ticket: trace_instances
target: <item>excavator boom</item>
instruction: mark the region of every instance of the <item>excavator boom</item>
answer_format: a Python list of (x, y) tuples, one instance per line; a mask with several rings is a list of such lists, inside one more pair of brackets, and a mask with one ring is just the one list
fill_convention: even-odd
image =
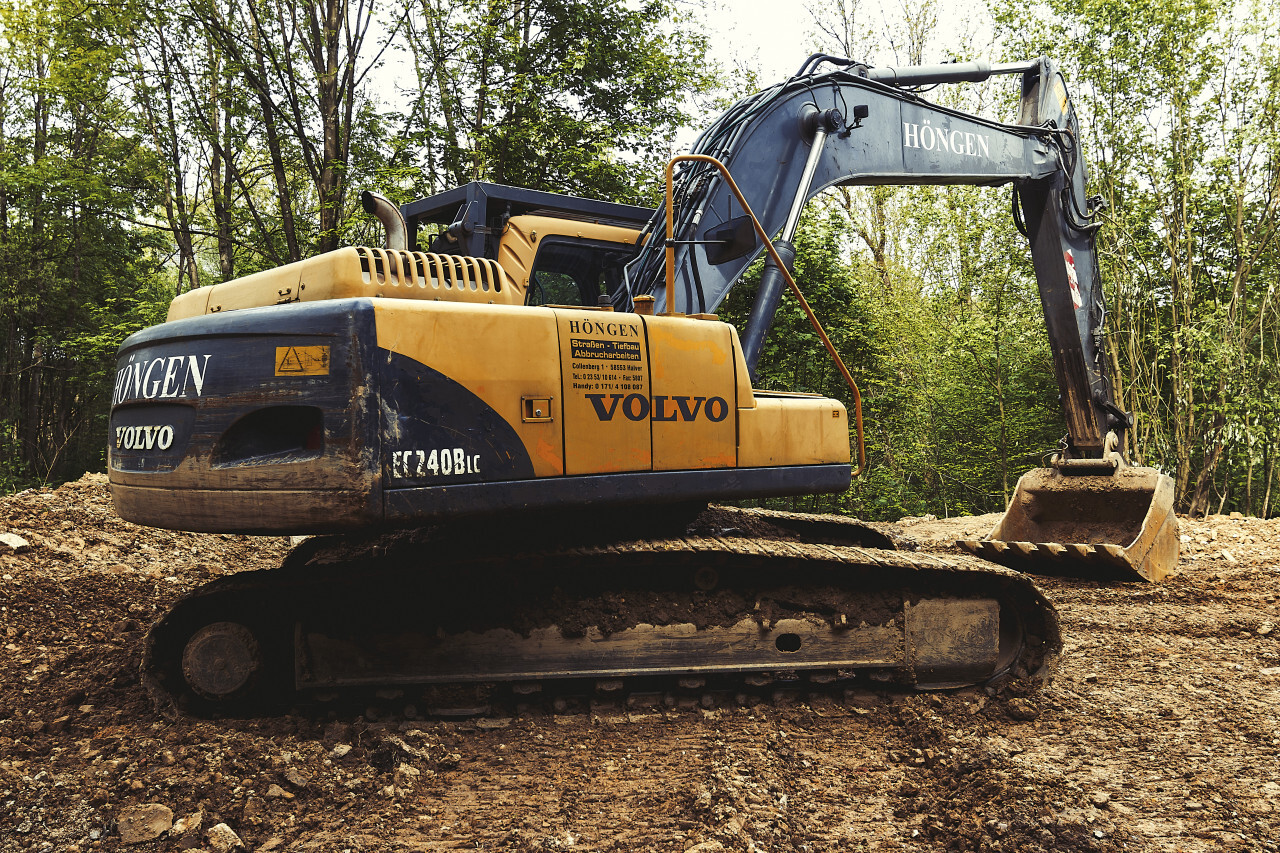
[[(774, 245), (788, 266), (799, 211), (805, 202), (831, 186), (890, 184), (1014, 185), (1018, 225), (1029, 241), (1068, 434), (1053, 467), (1030, 472), (1021, 480), (1004, 519), (985, 543), (960, 543), (975, 553), (1025, 570), (1157, 580), (1176, 567), (1178, 547), (1171, 480), (1152, 468), (1116, 477), (1125, 466), (1123, 437), (1133, 421), (1113, 400), (1103, 349), (1104, 296), (1098, 272), (1093, 202), (1088, 199), (1078, 120), (1062, 75), (1049, 59), (994, 65), (982, 62), (903, 68), (871, 68), (843, 59), (815, 54), (794, 78), (741, 101), (700, 136), (693, 151), (723, 161), (766, 233), (780, 235)], [(763, 247), (722, 177), (704, 163), (692, 162), (678, 174), (674, 208), (674, 309), (712, 312)], [(992, 121), (923, 101), (918, 88), (951, 82), (984, 80), (996, 73), (1021, 75), (1020, 113), (1016, 125)], [(743, 337), (744, 359), (753, 374), (782, 291), (782, 276), (769, 259)], [(636, 294), (654, 293), (660, 310), (666, 302), (659, 242), (651, 239), (628, 269), (628, 288), (613, 297), (620, 307)], [(1118, 514), (1135, 520), (1120, 531), (1108, 522)], [(826, 61), (846, 67), (821, 74), (812, 71)], [(648, 230), (666, 214), (659, 210)]]
[[(1073, 450), (1083, 456), (1102, 456), (1107, 431), (1126, 428), (1112, 402), (1100, 354), (1103, 303), (1096, 271), (1095, 224), (1089, 221), (1084, 159), (1080, 155), (1078, 121), (1061, 74), (1049, 59), (992, 66), (986, 63), (878, 69), (852, 64), (849, 68), (794, 78), (740, 101), (699, 137), (692, 152), (715, 157), (726, 166), (766, 232), (790, 242), (802, 204), (832, 186), (933, 184), (1013, 185), (1017, 191), (1022, 223), (1029, 238)], [(745, 270), (764, 250), (719, 173), (703, 163), (689, 163), (677, 174), (675, 221), (675, 311), (693, 313), (714, 311)], [(1022, 95), (1018, 124), (998, 122), (927, 102), (916, 89), (945, 82), (982, 80), (993, 74), (1022, 74)], [(658, 311), (666, 310), (661, 241), (650, 240), (628, 268), (628, 288), (614, 296), (617, 307), (627, 309), (630, 296), (653, 293)], [(765, 281), (743, 337), (749, 365), (769, 328), (780, 292)], [(659, 209), (647, 229), (656, 233), (666, 211)]]

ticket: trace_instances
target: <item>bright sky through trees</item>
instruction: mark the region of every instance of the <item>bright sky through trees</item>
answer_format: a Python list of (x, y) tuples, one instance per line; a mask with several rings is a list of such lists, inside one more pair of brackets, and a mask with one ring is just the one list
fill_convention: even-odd
[[(835, 53), (833, 40), (822, 36), (814, 17), (824, 17), (824, 9), (835, 4), (814, 0), (789, 6), (774, 0), (712, 0), (705, 12), (706, 26), (712, 34), (710, 57), (730, 69), (744, 65), (759, 70), (761, 83), (766, 85), (793, 74), (807, 57), (819, 49)], [(937, 49), (941, 52), (930, 61), (944, 61), (942, 50), (953, 47), (951, 39), (967, 30), (981, 32), (975, 43), (984, 44), (989, 40), (990, 20), (985, 5), (974, 0), (958, 0), (938, 9)], [(858, 16), (875, 37), (886, 28), (886, 24), (901, 17), (903, 3), (871, 1), (859, 4)], [(879, 64), (891, 64), (895, 61), (888, 51), (880, 51), (878, 55), (853, 57)], [(1009, 57), (975, 55), (967, 58), (983, 58), (998, 62)]]

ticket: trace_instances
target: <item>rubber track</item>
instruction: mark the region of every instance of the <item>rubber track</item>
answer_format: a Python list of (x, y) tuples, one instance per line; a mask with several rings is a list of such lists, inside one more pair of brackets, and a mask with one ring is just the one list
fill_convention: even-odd
[[(147, 635), (141, 678), (158, 709), (169, 717), (200, 710), (171, 694), (169, 685), (181, 684), (181, 673), (173, 671), (174, 650), (164, 644), (186, 636), (195, 626), (181, 624), (216, 597), (251, 601), (282, 595), (303, 602), (355, 577), (375, 582), (383, 567), (411, 561), (421, 565), (423, 553), (431, 553), (430, 571), (455, 575), (482, 572), (497, 566), (574, 563), (625, 568), (655, 557), (667, 565), (684, 562), (690, 574), (699, 566), (728, 560), (743, 561), (782, 573), (800, 566), (873, 573), (922, 597), (950, 592), (976, 597), (988, 596), (1012, 603), (1027, 636), (1016, 658), (986, 685), (996, 689), (1014, 679), (1034, 687), (1053, 673), (1062, 644), (1056, 611), (1028, 577), (973, 557), (915, 553), (834, 543), (836, 539), (865, 540), (865, 526), (832, 517), (718, 508), (720, 522), (738, 520), (755, 535), (695, 535), (596, 544), (556, 542), (557, 534), (530, 533), (531, 547), (516, 553), (475, 538), (476, 529), (404, 531), (368, 537), (317, 537), (300, 544), (277, 569), (239, 573), (214, 580), (181, 598)], [(678, 685), (687, 676), (674, 675), (661, 679), (626, 679), (619, 692), (611, 692), (611, 702), (636, 694), (669, 696), (689, 694)], [(724, 695), (760, 695), (761, 677), (746, 674), (730, 685), (720, 681), (706, 692)], [(566, 710), (565, 696), (582, 686), (550, 681), (534, 686), (558, 713)], [(837, 692), (848, 686), (847, 680), (832, 678), (824, 685), (806, 682), (798, 686), (808, 691)], [(387, 691), (368, 690), (350, 700), (359, 704)], [(251, 707), (237, 710), (237, 715), (273, 709)], [(736, 524), (723, 531), (732, 534), (743, 532)], [(799, 541), (799, 537), (830, 540), (826, 542)], [(296, 705), (298, 697), (291, 697), (286, 704)], [(477, 704), (476, 713), (490, 712)], [(588, 687), (586, 701), (595, 699)], [(696, 523), (690, 530), (706, 529)]]

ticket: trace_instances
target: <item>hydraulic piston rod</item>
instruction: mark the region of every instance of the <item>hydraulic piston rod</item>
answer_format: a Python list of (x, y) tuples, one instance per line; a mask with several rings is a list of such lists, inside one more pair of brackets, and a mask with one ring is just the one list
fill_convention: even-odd
[[(835, 108), (820, 112), (812, 106), (802, 119), (806, 131), (812, 133), (809, 153), (790, 209), (778, 239), (772, 243), (790, 273), (793, 269), (795, 252), (793, 241), (803, 206), (808, 197), (811, 183), (829, 133), (838, 129), (843, 122), (843, 117)], [(758, 361), (785, 284), (785, 279), (771, 256), (766, 259), (759, 287), (742, 339), (743, 353), (751, 379), (756, 379)]]

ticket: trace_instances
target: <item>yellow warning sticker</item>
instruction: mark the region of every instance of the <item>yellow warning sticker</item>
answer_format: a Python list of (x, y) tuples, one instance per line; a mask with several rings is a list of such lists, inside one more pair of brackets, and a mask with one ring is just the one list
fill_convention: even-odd
[(277, 347), (275, 357), (275, 376), (305, 376), (328, 375), (330, 371), (330, 346), (291, 346), (289, 347)]
[(1064, 115), (1068, 112), (1068, 108), (1070, 101), (1065, 85), (1062, 81), (1061, 77), (1054, 77), (1052, 89), (1055, 95), (1057, 96), (1060, 113)]

